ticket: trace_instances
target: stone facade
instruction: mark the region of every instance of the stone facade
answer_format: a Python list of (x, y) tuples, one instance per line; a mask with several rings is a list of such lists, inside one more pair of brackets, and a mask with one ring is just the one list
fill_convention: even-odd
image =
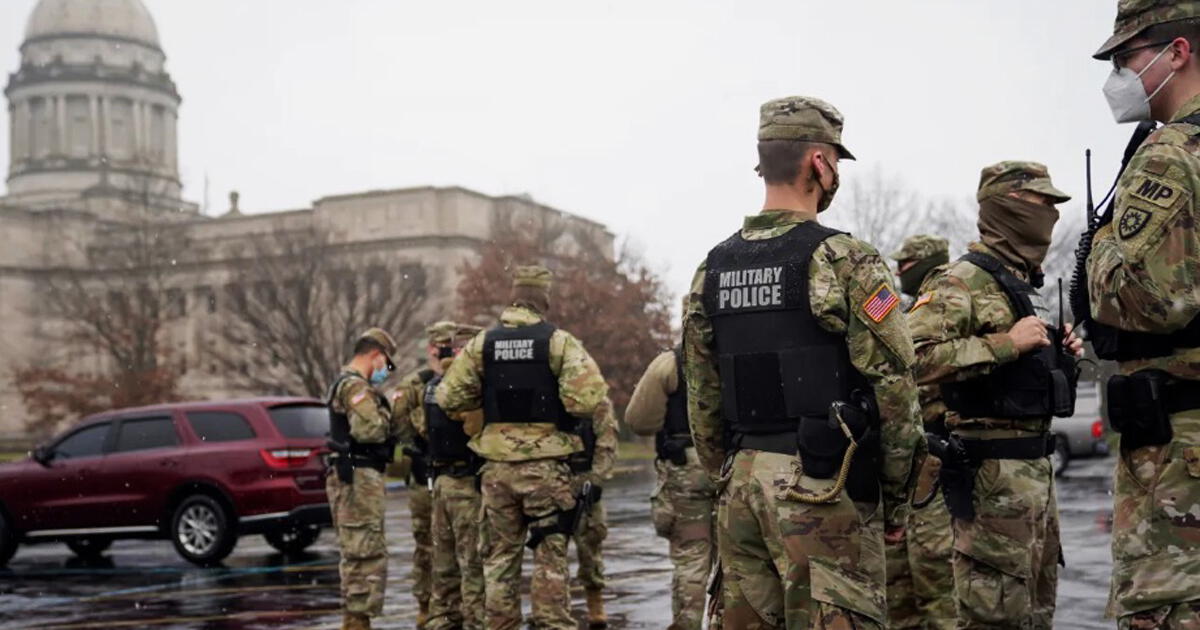
[(103, 358), (52, 343), (59, 323), (47, 310), (45, 288), (48, 278), (73, 270), (102, 268), (104, 253), (122, 247), (124, 237), (148, 217), (187, 241), (168, 277), (183, 315), (164, 330), (165, 343), (184, 370), (182, 388), (187, 395), (205, 398), (262, 394), (236, 388), (236, 375), (224, 374), (213, 357), (225, 315), (221, 292), (241, 265), (253, 264), (254, 241), (282, 232), (318, 229), (333, 243), (363, 256), (379, 256), (419, 265), (425, 270), (429, 295), (421, 318), (433, 320), (453, 311), (459, 269), (504, 224), (567, 226), (554, 247), (566, 252), (586, 241), (612, 251), (613, 236), (602, 225), (537, 203), (525, 196), (493, 197), (461, 188), (408, 188), (323, 197), (306, 209), (246, 213), (235, 206), (219, 219), (202, 216), (196, 205), (181, 199), (175, 131), (179, 96), (165, 68), (165, 60), (151, 16), (139, 0), (41, 0), (27, 25), (21, 68), (11, 75), (7, 89), (11, 130), (8, 196), (0, 198), (0, 419), (0, 437), (20, 435), (26, 414), (12, 381), (13, 369), (71, 358), (75, 366), (101, 369)]

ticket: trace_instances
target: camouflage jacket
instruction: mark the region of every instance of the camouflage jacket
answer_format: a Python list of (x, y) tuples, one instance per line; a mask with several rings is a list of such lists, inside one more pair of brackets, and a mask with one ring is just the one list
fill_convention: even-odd
[[(574, 434), (561, 431), (552, 423), (488, 423), (470, 442), (471, 448), (484, 459), (500, 461), (519, 461), (563, 457), (582, 449), (582, 441)], [(607, 386), (598, 366), (580, 342), (568, 332), (557, 328), (550, 339), (550, 367), (558, 380), (560, 397), (568, 413), (580, 418), (591, 418), (607, 394)], [(447, 413), (454, 415), (480, 410), (482, 405), (483, 353), (486, 330), (471, 340), (450, 366), (436, 391), (438, 402)], [(509, 307), (501, 314), (501, 326), (516, 327), (535, 324), (542, 320), (539, 314), (524, 307)]]
[(672, 350), (656, 356), (649, 365), (636, 386), (626, 410), (625, 420), (635, 434), (647, 436), (655, 434), (663, 428), (668, 406), (668, 397), (674, 393), (679, 386), (675, 354)]
[[(1092, 314), (1097, 321), (1125, 330), (1161, 334), (1179, 331), (1200, 314), (1200, 235), (1195, 195), (1200, 191), (1200, 126), (1175, 121), (1157, 130), (1140, 146), (1117, 185), (1113, 222), (1096, 233), (1087, 266)], [(1169, 357), (1123, 362), (1120, 368), (1126, 373), (1149, 368), (1162, 369), (1182, 378), (1200, 381), (1200, 348), (1178, 348)], [(1173, 121), (1200, 112), (1200, 94), (1185, 104)]]
[(394, 417), (404, 437), (401, 441), (409, 443), (414, 435), (427, 439), (427, 427), (424, 407), (426, 386), (427, 382), (422, 375), (426, 370), (422, 369), (413, 371), (402, 378), (399, 384), (392, 392), (390, 396)]
[(346, 413), (349, 421), (351, 437), (357, 442), (365, 444), (376, 444), (383, 443), (396, 434), (396, 428), (388, 409), (379, 402), (380, 395), (365, 377), (348, 365), (343, 367), (338, 378), (342, 379), (330, 400), (333, 411)]
[[(1016, 322), (1015, 312), (1005, 292), (990, 273), (966, 261), (954, 261), (931, 273), (922, 286), (924, 303), (912, 310), (908, 317), (917, 356), (914, 373), (920, 385), (935, 385), (946, 382), (964, 380), (988, 374), (996, 367), (1016, 360), (1019, 355), (1008, 331)], [(946, 423), (952, 428), (975, 429), (1024, 429), (1040, 431), (1046, 428), (1044, 420), (1017, 420), (993, 418), (961, 418), (950, 412)], [(968, 251), (983, 253), (1000, 259), (998, 255), (980, 243), (971, 243)], [(1007, 269), (1022, 280), (1029, 280), (1024, 272), (1005, 263)]]
[[(918, 385), (918, 398), (921, 410), (923, 424), (926, 430), (930, 430), (943, 427), (947, 410), (938, 384)], [(933, 297), (931, 290), (927, 289), (929, 280), (947, 267), (943, 265), (932, 269), (922, 281), (921, 287), (908, 312), (910, 316), (915, 311), (927, 305)], [(912, 325), (910, 321), (909, 326), (911, 333)]]
[[(881, 483), (888, 524), (895, 523), (900, 516), (893, 512), (907, 501), (914, 459), (924, 452), (916, 390), (910, 371), (914, 358), (910, 336), (902, 313), (891, 311), (877, 323), (863, 311), (864, 305), (881, 286), (892, 288), (890, 270), (873, 247), (844, 233), (827, 238), (814, 252), (809, 272), (811, 310), (823, 329), (846, 335), (852, 364), (871, 382), (880, 408), (883, 462)], [(701, 264), (694, 278), (684, 319), (684, 370), (687, 383), (689, 420), (696, 449), (710, 476), (717, 478), (726, 454), (724, 450), (720, 378), (713, 350), (713, 329), (703, 306), (705, 264)], [(806, 219), (789, 212), (771, 211), (746, 218), (740, 235), (750, 241), (778, 237)]]
[(597, 406), (593, 416), (593, 427), (596, 437), (596, 444), (592, 464), (591, 476), (594, 482), (601, 482), (612, 478), (616, 459), (618, 443), (618, 422), (611, 399), (605, 397), (603, 401)]

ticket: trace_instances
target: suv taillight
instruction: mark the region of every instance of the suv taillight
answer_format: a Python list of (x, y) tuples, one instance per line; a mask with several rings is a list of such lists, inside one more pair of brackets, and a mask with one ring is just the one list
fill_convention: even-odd
[(1098, 419), (1092, 424), (1091, 431), (1092, 437), (1098, 439), (1102, 438), (1104, 432), (1103, 423), (1103, 419)]
[(264, 461), (269, 467), (279, 469), (299, 468), (305, 466), (309, 459), (315, 451), (314, 449), (304, 448), (282, 448), (278, 449), (262, 449), (260, 453)]

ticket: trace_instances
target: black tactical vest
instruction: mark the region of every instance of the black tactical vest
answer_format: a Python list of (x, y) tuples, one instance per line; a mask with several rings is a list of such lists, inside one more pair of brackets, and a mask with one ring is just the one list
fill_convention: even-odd
[[(334, 400), (343, 382), (355, 378), (366, 381), (363, 377), (357, 374), (349, 373), (341, 373), (333, 383), (326, 396), (326, 404), (329, 411), (330, 427), (330, 441), (342, 445), (349, 446), (349, 455), (377, 460), (390, 461), (392, 456), (390, 451), (395, 447), (391, 442), (383, 444), (361, 444), (352, 435), (347, 410), (335, 410)], [(390, 406), (387, 400), (372, 387), (370, 391), (375, 396), (380, 407), (386, 411), (390, 411)]]
[(704, 308), (712, 324), (721, 381), (724, 419), (734, 434), (766, 434), (796, 431), (801, 417), (825, 418), (833, 401), (849, 400), (851, 391), (871, 389), (850, 362), (845, 337), (822, 329), (812, 314), (809, 293), (809, 268), (813, 253), (824, 240), (841, 232), (810, 221), (801, 223), (779, 237), (761, 240), (746, 240), (736, 233), (708, 253), (704, 290)]
[(433, 378), (425, 385), (424, 402), (423, 406), (426, 420), (430, 459), (434, 465), (448, 465), (457, 462), (469, 462), (474, 454), (468, 447), (469, 437), (465, 432), (462, 423), (452, 420), (436, 402), (434, 391), (443, 378), (439, 375)]
[(557, 378), (550, 368), (550, 339), (556, 328), (543, 320), (533, 325), (512, 328), (500, 326), (490, 330), (485, 334), (483, 354), (483, 407), (486, 423), (553, 423), (563, 426), (574, 426), (572, 417), (566, 411), (561, 400)]
[[(1068, 356), (1057, 341), (1051, 345), (1021, 355), (1017, 360), (997, 367), (988, 374), (968, 380), (941, 384), (941, 390), (947, 407), (965, 418), (988, 417), (1011, 419), (1048, 419), (1053, 416), (1070, 417), (1074, 409), (1076, 376), (1073, 357)], [(971, 252), (960, 258), (989, 273), (1003, 289), (1014, 312), (1015, 320), (1036, 314), (1032, 298), (1037, 293), (1033, 287), (1010, 272), (994, 257), (978, 252)], [(1050, 339), (1057, 340), (1061, 337), (1059, 330), (1048, 326)]]
[(683, 364), (681, 348), (677, 346), (674, 351), (677, 381), (677, 389), (668, 396), (666, 414), (663, 427), (659, 432), (663, 438), (690, 434), (687, 410), (687, 394), (686, 383), (683, 373)]

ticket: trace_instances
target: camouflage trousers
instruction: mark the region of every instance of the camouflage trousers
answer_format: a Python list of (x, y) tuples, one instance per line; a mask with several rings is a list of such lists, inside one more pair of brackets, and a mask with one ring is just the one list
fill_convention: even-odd
[(694, 449), (688, 448), (687, 453), (688, 463), (680, 466), (665, 460), (656, 460), (657, 482), (651, 498), (652, 519), (658, 536), (668, 539), (670, 558), (674, 567), (671, 585), (673, 621), (669, 630), (700, 630), (705, 611), (706, 587), (716, 550), (713, 538), (715, 515), (715, 487), (705, 471), (700, 465)]
[(430, 600), (432, 579), (432, 495), (427, 485), (412, 483), (408, 486), (408, 506), (410, 511), (412, 532), (415, 542), (412, 558), (412, 569), (413, 595), (422, 607), (427, 607)]
[(339, 567), (343, 605), (347, 612), (377, 616), (382, 613), (386, 583), (388, 554), (385, 536), (384, 518), (385, 480), (381, 473), (369, 468), (357, 468), (354, 472), (354, 482), (348, 485), (340, 481), (335, 471), (331, 469), (327, 477), (326, 490), (338, 539), (341, 557)]
[(951, 519), (937, 481), (941, 466), (940, 461), (930, 455), (922, 466), (913, 501), (913, 508), (906, 523), (906, 537), (899, 543), (886, 545), (887, 575), (887, 592), (889, 627), (896, 630), (929, 628), (940, 630), (954, 629), (956, 621), (952, 564), (952, 542)]
[[(570, 484), (571, 473), (566, 461), (557, 459), (542, 459), (520, 462), (488, 462), (482, 469), (482, 541), (480, 547), (484, 567), (486, 627), (490, 630), (516, 630), (522, 626), (520, 599), (521, 563), (529, 526), (551, 526), (557, 522), (559, 512), (572, 509), (575, 503)], [(567, 538), (563, 533), (546, 536), (534, 552), (534, 568), (531, 582), (532, 624), (539, 630), (575, 630), (576, 624), (570, 613)]]
[(432, 590), (427, 628), (434, 630), (462, 629), (467, 630), (483, 630), (484, 589), (482, 565), (478, 550), (481, 501), (474, 476), (456, 478), (442, 474), (436, 479), (432, 496), (433, 508), (432, 518), (433, 540), (432, 569)]
[[(1058, 564), (1061, 557), (1058, 516), (1052, 469), (1049, 457), (1033, 460), (983, 460), (976, 474), (972, 501), (976, 514), (974, 521), (953, 518), (954, 551), (953, 566), (959, 628), (997, 628), (1052, 629), (1057, 589)], [(1016, 433), (992, 431), (979, 437), (995, 438), (1016, 437)]]
[(815, 505), (793, 501), (785, 496), (797, 478), (799, 492), (822, 493), (833, 487), (833, 481), (798, 477), (798, 457), (746, 449), (735, 454), (717, 504), (719, 551), (724, 572), (725, 627), (744, 629), (785, 628), (789, 630), (825, 629), (882, 629), (885, 616), (883, 526), (880, 507), (876, 504), (855, 504), (843, 492), (836, 503)]
[[(1173, 438), (1167, 445), (1142, 447), (1135, 450), (1121, 449), (1114, 480), (1114, 497), (1112, 551), (1114, 564), (1108, 612), (1120, 619), (1121, 627), (1142, 628), (1200, 628), (1200, 560), (1200, 409), (1171, 415)], [(1147, 625), (1145, 620), (1162, 618), (1165, 625)]]
[(577, 578), (585, 590), (596, 591), (604, 590), (605, 585), (605, 567), (602, 555), (602, 547), (608, 533), (606, 510), (602, 501), (596, 501), (588, 513), (584, 515), (574, 538), (578, 562)]

